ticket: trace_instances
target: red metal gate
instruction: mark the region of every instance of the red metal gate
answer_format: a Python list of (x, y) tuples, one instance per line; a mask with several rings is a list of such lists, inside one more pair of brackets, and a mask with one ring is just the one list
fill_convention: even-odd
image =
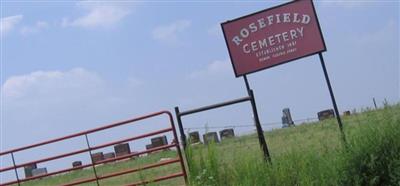
[[(0, 186), (7, 185), (17, 184), (19, 185), (24, 182), (37, 179), (68, 172), (88, 167), (93, 167), (95, 177), (64, 184), (65, 186), (82, 184), (83, 183), (96, 182), (99, 186), (99, 180), (105, 179), (131, 173), (175, 163), (180, 163), (181, 168), (180, 172), (155, 178), (154, 179), (130, 184), (128, 185), (142, 185), (150, 182), (154, 183), (160, 181), (178, 177), (184, 177), (186, 184), (187, 182), (187, 176), (184, 163), (175, 128), (173, 118), (170, 112), (166, 111), (162, 111), (128, 120), (115, 123), (101, 127), (86, 131), (51, 140), (15, 149), (3, 152), (0, 152), (0, 156), (11, 155), (13, 162), (13, 166), (2, 168), (0, 168), (0, 173), (6, 171), (15, 170), (16, 180), (4, 183), (0, 183)], [(92, 151), (98, 149), (122, 143), (136, 140), (168, 132), (172, 132), (174, 139), (172, 143), (140, 152), (136, 152), (117, 157), (95, 162), (94, 163), (91, 157), (91, 163), (72, 168), (65, 169), (37, 176), (21, 179), (18, 177), (17, 169), (33, 164), (45, 162), (62, 158), (86, 152), (89, 152), (92, 156)], [(90, 147), (87, 135), (92, 133), (124, 125), (158, 116), (163, 114), (167, 115), (170, 123), (171, 127), (133, 137), (111, 142), (96, 146)], [(87, 141), (88, 147), (83, 149), (59, 155), (33, 161), (27, 163), (19, 164), (15, 163), (14, 153), (53, 143), (82, 136), (85, 136)], [(100, 176), (97, 175), (95, 165), (102, 164), (115, 161), (129, 158), (169, 148), (176, 148), (177, 150), (178, 157), (176, 158), (151, 164), (138, 168), (131, 169)]]

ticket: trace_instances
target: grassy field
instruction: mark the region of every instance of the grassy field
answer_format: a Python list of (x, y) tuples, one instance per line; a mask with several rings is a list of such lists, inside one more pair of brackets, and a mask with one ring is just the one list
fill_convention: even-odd
[[(180, 172), (180, 163), (175, 163), (169, 165), (151, 169), (144, 170), (139, 172), (128, 174), (121, 176), (101, 180), (98, 184), (106, 186), (113, 185), (124, 185), (130, 183), (135, 183), (147, 180), (151, 180), (155, 178), (169, 174)], [(177, 156), (176, 151), (171, 150), (152, 154), (147, 156), (128, 160), (121, 162), (112, 163), (101, 165), (96, 167), (98, 177), (99, 176), (106, 175), (112, 173), (129, 169), (142, 167), (150, 164), (159, 162), (161, 158), (176, 158)], [(59, 185), (94, 177), (93, 168), (91, 167), (85, 169), (74, 171), (70, 173), (62, 175), (45, 178), (38, 180), (27, 182), (21, 185), (28, 186), (42, 186)], [(164, 181), (161, 183), (164, 185), (184, 185), (184, 180), (180, 178)], [(96, 186), (97, 184), (96, 182), (91, 182), (93, 183), (81, 184), (87, 186)], [(147, 184), (150, 185), (156, 185), (154, 184)]]
[(281, 129), (265, 133), (272, 159), (272, 163), (266, 163), (263, 159), (257, 143), (255, 136), (249, 136), (238, 138), (218, 144), (211, 145), (205, 148), (193, 148), (189, 151), (191, 172), (191, 185), (198, 185), (328, 185), (400, 185), (400, 105), (394, 105), (376, 111), (366, 110), (360, 114), (344, 117), (345, 129), (347, 140), (346, 146), (342, 141), (336, 121), (332, 119), (327, 121), (308, 124), (286, 129)]
[[(252, 185), (400, 185), (400, 104), (377, 110), (366, 109), (364, 112), (343, 118), (347, 140), (346, 144), (342, 143), (337, 124), (335, 119), (301, 125), (294, 127), (266, 132), (266, 137), (273, 163), (268, 163), (264, 161), (255, 135), (249, 135), (225, 140), (218, 144), (194, 146), (187, 151), (189, 157), (190, 171), (190, 185), (241, 185), (245, 186)], [(142, 180), (149, 180), (170, 173), (179, 172), (179, 164), (174, 164), (161, 168), (156, 168), (102, 181), (100, 185), (121, 185)], [(155, 154), (122, 163), (110, 164), (97, 167), (100, 175), (157, 162), (162, 158), (176, 156), (176, 151), (169, 151)], [(55, 185), (93, 176), (92, 170), (88, 169), (27, 183), (22, 185)], [(166, 181), (152, 185), (184, 185), (182, 177)]]

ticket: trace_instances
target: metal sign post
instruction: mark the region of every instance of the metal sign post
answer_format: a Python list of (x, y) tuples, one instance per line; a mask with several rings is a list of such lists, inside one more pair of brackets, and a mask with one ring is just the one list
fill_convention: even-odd
[(333, 91), (331, 85), (328, 74), (325, 64), (324, 59), (322, 53), (319, 53), (319, 56), (320, 60), (324, 73), (325, 78), (327, 83), (330, 94), (330, 95), (334, 109), (336, 117), (340, 130), (343, 142), (347, 143), (346, 142), (346, 140), (345, 135), (343, 130), (343, 126), (337, 106)]
[[(319, 54), (320, 59), (336, 115), (343, 141), (346, 142), (343, 126), (323, 59), (322, 52), (327, 51), (325, 43), (314, 5), (313, 0), (296, 0), (276, 6), (221, 23), (221, 26), (231, 61), (236, 77), (243, 76), (248, 93), (250, 94), (250, 89), (246, 75), (287, 63), (295, 60), (313, 55)], [(259, 132), (261, 141), (261, 134), (259, 130)]]
[(252, 89), (250, 89), (250, 86), (246, 75), (243, 76), (245, 82), (246, 88), (250, 98), (251, 98), (251, 102), (254, 119), (254, 121), (257, 131), (257, 133), (261, 149), (263, 150), (264, 158), (266, 160), (270, 162), (271, 162), (271, 160), (267, 144), (265, 139), (264, 132), (261, 125), (258, 114), (255, 99), (254, 94)]

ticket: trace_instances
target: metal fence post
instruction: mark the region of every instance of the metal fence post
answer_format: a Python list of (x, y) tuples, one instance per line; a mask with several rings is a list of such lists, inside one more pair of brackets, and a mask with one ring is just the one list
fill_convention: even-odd
[(92, 154), (91, 148), (89, 142), (87, 134), (85, 134), (85, 135), (87, 146), (89, 150), (90, 158), (92, 165), (93, 170), (96, 180), (97, 185), (100, 186), (98, 179), (97, 171), (96, 170), (93, 159)]
[(186, 150), (186, 144), (187, 146), (186, 139), (187, 139), (184, 131), (181, 119), (180, 110), (179, 112), (179, 107), (175, 107), (175, 111), (177, 119), (177, 121), (180, 133), (181, 133), (181, 139), (184, 150)]
[(15, 160), (14, 155), (12, 152), (11, 155), (13, 163), (15, 173), (18, 184), (18, 186), (20, 186), (20, 181), (17, 170)]

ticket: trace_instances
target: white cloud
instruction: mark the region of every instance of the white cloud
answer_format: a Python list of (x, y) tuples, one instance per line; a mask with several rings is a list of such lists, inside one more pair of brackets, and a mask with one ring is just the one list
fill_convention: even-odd
[(81, 68), (77, 68), (69, 71), (36, 71), (29, 74), (14, 76), (7, 79), (1, 88), (2, 93), (6, 101), (13, 101), (26, 98), (33, 99), (38, 98), (43, 99), (41, 98), (47, 99), (51, 97), (55, 98), (59, 98), (63, 97), (63, 99), (69, 96), (71, 92), (80, 92), (83, 96), (84, 94), (81, 90), (97, 90), (96, 86), (97, 87), (101, 86), (102, 81), (96, 74)]
[(189, 20), (179, 20), (167, 25), (163, 25), (158, 27), (154, 29), (152, 33), (153, 37), (153, 39), (171, 44), (179, 44), (180, 41), (179, 40), (178, 35), (182, 33), (186, 30), (191, 26), (191, 21)]
[(67, 19), (69, 18), (64, 18), (62, 22), (62, 27), (73, 26), (86, 28), (103, 27), (110, 27), (114, 25), (130, 14), (131, 11), (127, 8), (119, 4), (102, 2), (86, 1), (82, 1), (77, 3), (78, 7), (85, 10), (88, 13), (83, 16), (72, 20)]
[(23, 35), (27, 35), (37, 33), (44, 29), (46, 29), (50, 26), (49, 25), (47, 22), (43, 21), (37, 21), (35, 25), (31, 26), (25, 26), (21, 28), (20, 33)]
[(16, 16), (12, 16), (1, 18), (0, 23), (1, 24), (0, 31), (2, 36), (6, 35), (8, 33), (13, 30), (16, 25), (23, 19), (23, 15), (14, 15)]
[[(46, 139), (64, 135), (69, 133), (96, 127), (114, 120), (132, 116), (132, 112), (136, 113), (131, 105), (135, 102), (135, 90), (131, 89), (123, 88), (107, 81), (96, 73), (82, 68), (77, 68), (69, 70), (39, 71), (14, 76), (7, 78), (0, 88), (2, 97), (2, 112), (7, 117), (3, 117), (4, 129), (7, 133), (1, 133), (1, 140), (16, 142), (7, 144), (7, 148), (24, 145), (30, 141), (41, 141)], [(21, 141), (14, 135), (18, 133), (29, 137)], [(33, 128), (36, 130), (19, 130), (22, 128)], [(131, 90), (130, 94), (123, 94)]]
[(231, 68), (231, 64), (229, 60), (215, 60), (206, 67), (206, 68), (199, 71), (192, 72), (189, 76), (189, 78), (195, 79), (200, 78), (202, 78), (215, 75), (223, 74), (227, 74), (227, 73), (232, 71)]

